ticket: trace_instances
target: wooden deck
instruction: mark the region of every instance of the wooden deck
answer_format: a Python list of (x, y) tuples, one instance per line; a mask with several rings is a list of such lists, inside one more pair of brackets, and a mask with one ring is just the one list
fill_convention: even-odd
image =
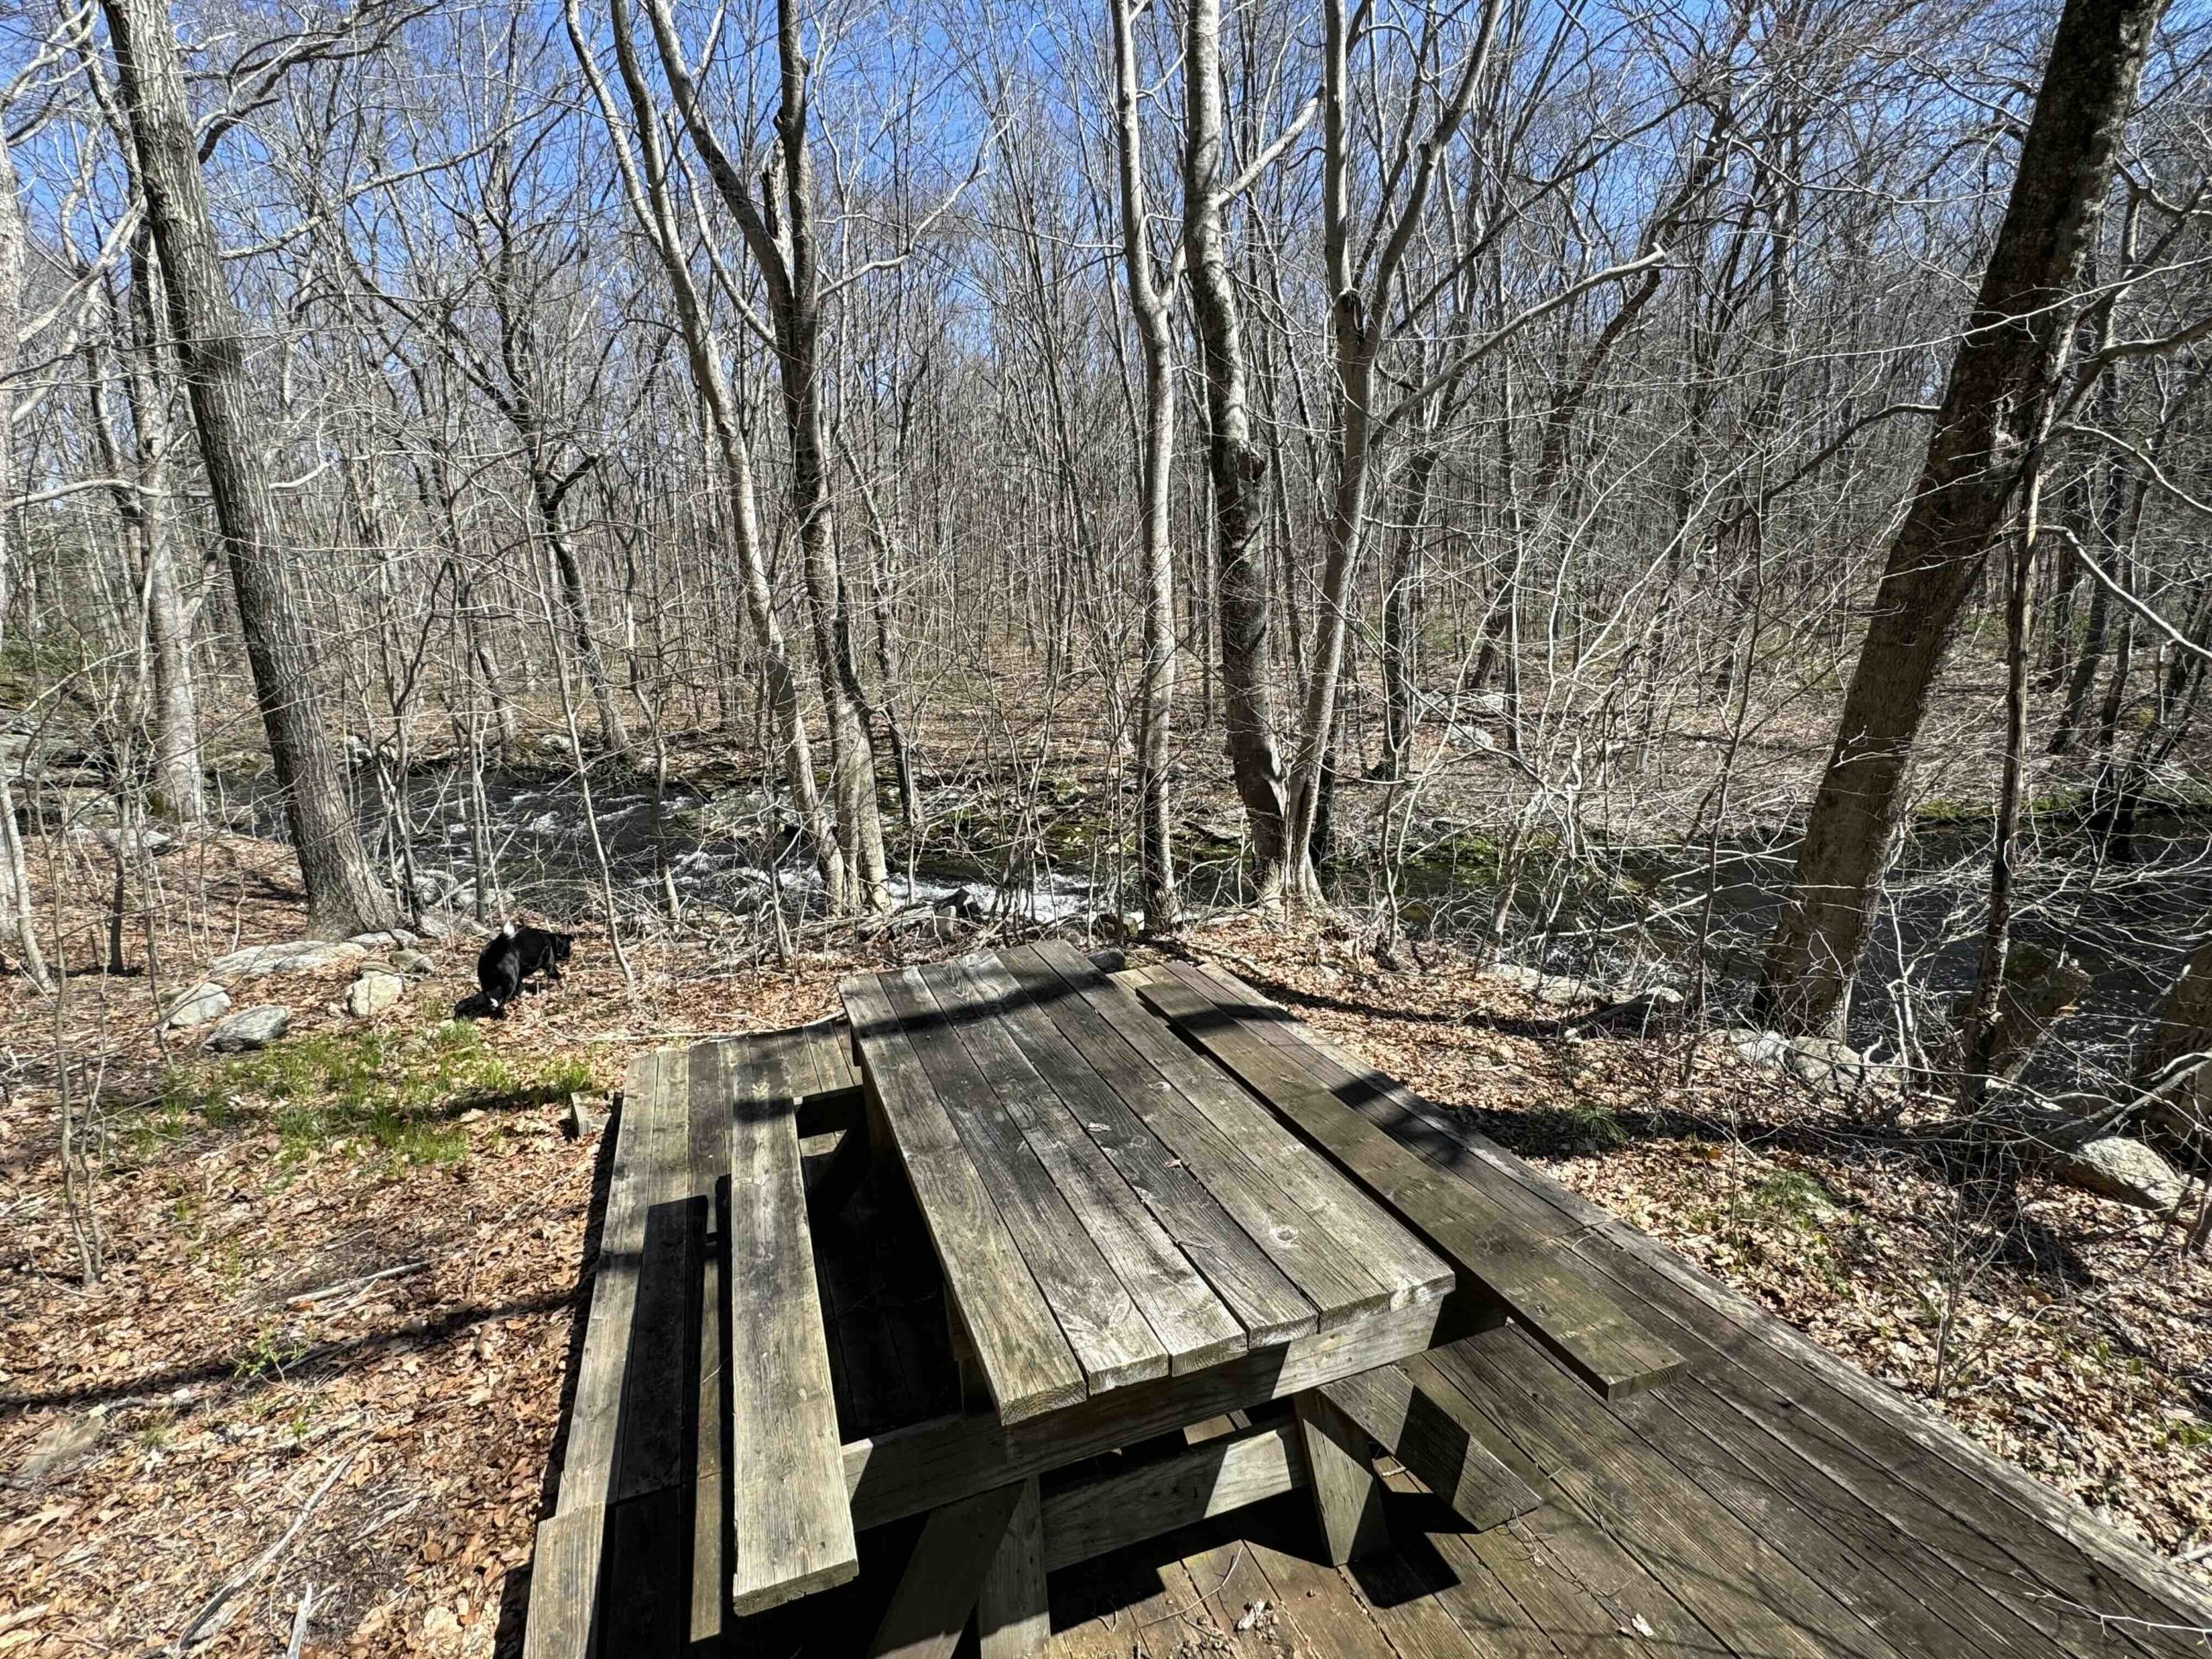
[[(1478, 1530), (1386, 1458), (1388, 1548), (1330, 1567), (1307, 1493), (1297, 1491), (1051, 1573), (1049, 1652), (1093, 1659), (1293, 1655), (1439, 1659), (1459, 1655), (2016, 1656), (2212, 1654), (2212, 1596), (2110, 1529), (1638, 1233), (1557, 1185), (1226, 977), (1180, 969), (1124, 978), (1190, 1046), (1294, 1124), (1325, 1094), (1377, 1134), (1335, 1133), (1315, 1149), (1368, 1179), (1402, 1217), (1437, 1238), (1422, 1170), (1446, 1170), (1476, 1193), (1468, 1216), (1520, 1242), (1497, 1269), (1503, 1299), (1578, 1279), (1599, 1285), (1648, 1341), (1681, 1357), (1656, 1386), (1607, 1389), (1612, 1354), (1632, 1338), (1562, 1321), (1556, 1306), (1469, 1336), (1406, 1364), (1415, 1382), (1538, 1500), (1509, 1505)], [(838, 1192), (836, 1132), (803, 1141), (836, 1406), (859, 1531), (856, 1579), (728, 1625), (690, 1652), (859, 1655), (880, 1624), (924, 1522), (871, 1491), (855, 1446), (883, 1445), (958, 1402), (961, 1380), (945, 1336), (944, 1293), (911, 1197), (892, 1180)], [(1190, 1440), (1220, 1436), (1219, 1510), (1248, 1478), (1267, 1491), (1307, 1479), (1286, 1400), (1047, 1474), (1041, 1504), (1078, 1481), (1187, 1478)], [(825, 1076), (815, 1087), (833, 1100), (846, 1084)]]

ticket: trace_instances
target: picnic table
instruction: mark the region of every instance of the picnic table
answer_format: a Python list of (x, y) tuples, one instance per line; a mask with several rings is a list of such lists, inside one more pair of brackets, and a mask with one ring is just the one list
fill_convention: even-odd
[[(1066, 944), (1047, 943), (845, 982), (845, 1023), (651, 1052), (632, 1067), (556, 1515), (542, 1523), (527, 1640), (532, 1654), (683, 1651), (739, 1618), (851, 1579), (868, 1529), (923, 1516), (869, 1652), (949, 1656), (973, 1617), (985, 1659), (1035, 1653), (1048, 1633), (1047, 1572), (1301, 1486), (1310, 1491), (1326, 1559), (1340, 1563), (1382, 1542), (1378, 1445), (1478, 1529), (1529, 1510), (1537, 1497), (1473, 1433), (1464, 1394), (1436, 1382), (1425, 1355), (1472, 1332), (1515, 1320), (1591, 1390), (1615, 1399), (1668, 1380), (1682, 1363), (1563, 1248), (1478, 1187), (1421, 1158), (1351, 1104), (1432, 1112), (1229, 974), (1186, 963), (1111, 973)], [(856, 1198), (869, 1182), (895, 1181), (920, 1217), (951, 1361), (951, 1397), (920, 1418), (855, 1433), (850, 1344), (886, 1317), (871, 1300), (834, 1295)]]

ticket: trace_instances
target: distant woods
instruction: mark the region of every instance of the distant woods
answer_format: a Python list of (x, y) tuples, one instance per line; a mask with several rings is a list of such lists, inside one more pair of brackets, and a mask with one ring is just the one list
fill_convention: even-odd
[[(709, 747), (747, 788), (778, 927), (882, 918), (933, 859), (1084, 878), (1100, 909), (1164, 932), (1219, 901), (1344, 910), (1384, 947), (1439, 934), (1500, 950), (1693, 958), (1788, 1030), (1845, 1032), (1870, 979), (1900, 1055), (1928, 1058), (1943, 946), (1974, 963), (1966, 1047), (1992, 1032), (2023, 929), (2077, 943), (2090, 891), (2140, 879), (2145, 818), (2202, 810), (2201, 691), (2212, 631), (2212, 130), (2202, 21), (2139, 3), (1767, 3), (1706, 8), (1116, 0), (1039, 10), (620, 0), (297, 11), (67, 0), (0, 22), (8, 166), (0, 168), (1, 358), (10, 396), (0, 543), (0, 940), (35, 979), (60, 935), (38, 907), (43, 836), (97, 831), (121, 892), (153, 880), (151, 837), (213, 822), (232, 776), (269, 766), (318, 931), (382, 926), (445, 897), (417, 866), (448, 839), (471, 849), (478, 909), (500, 909), (486, 777), (557, 761), (584, 792), (649, 790), (658, 836), (669, 786)], [(609, 924), (693, 923), (666, 850), (650, 887), (624, 888), (592, 828)], [(2189, 938), (2103, 943), (2171, 976)], [(1906, 830), (1966, 825), (1939, 881)], [(410, 781), (450, 768), (454, 813), (424, 812)], [(2191, 853), (2160, 901), (2207, 914)]]

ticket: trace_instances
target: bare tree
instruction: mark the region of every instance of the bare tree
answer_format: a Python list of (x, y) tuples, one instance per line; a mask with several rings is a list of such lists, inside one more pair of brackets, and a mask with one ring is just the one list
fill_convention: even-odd
[(2006, 213), (1955, 356), (1918, 486), (1889, 553), (1826, 772), (1815, 798), (1790, 894), (1766, 959), (1760, 999), (1769, 1018), (1794, 1031), (1837, 1031), (1847, 1012), (1849, 987), (1872, 913), (1875, 887), (1904, 806), (1904, 772), (1961, 605), (1977, 581), (2029, 456), (2044, 440), (2057, 353), (2065, 337), (2065, 311), (2102, 213), (2124, 126), (2164, 0), (2069, 0), (2058, 22), (2042, 88), (2024, 140)]
[(257, 433), (259, 416), (245, 350), (247, 332), (227, 289), (213, 227), (179, 49), (166, 7), (156, 0), (102, 0), (135, 140), (148, 224), (159, 254), (169, 321), (229, 564), (263, 721), (308, 895), (310, 930), (340, 936), (392, 925), (395, 908), (372, 869), (313, 685), (315, 660), (291, 592), (289, 548)]

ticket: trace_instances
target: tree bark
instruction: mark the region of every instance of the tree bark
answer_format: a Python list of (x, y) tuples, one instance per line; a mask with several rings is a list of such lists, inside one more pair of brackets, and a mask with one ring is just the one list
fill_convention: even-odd
[[(7, 766), (0, 763), (0, 938), (15, 948), (28, 979), (42, 992), (52, 987), (37, 940), (25, 861), (17, 825), (16, 803)], [(16, 176), (3, 129), (0, 130), (0, 385), (7, 384), (16, 368), (25, 233)], [(0, 511), (0, 639), (3, 639), (14, 595), (8, 533), (15, 515)], [(12, 423), (0, 410), (0, 497), (13, 488)]]
[(1262, 486), (1267, 474), (1267, 459), (1253, 440), (1249, 399), (1249, 369), (1237, 297), (1227, 260), (1218, 0), (1187, 0), (1185, 42), (1185, 118), (1184, 239), (1186, 270), (1205, 385), (1207, 468), (1213, 499), (1213, 552), (1225, 733), (1234, 781), (1252, 836), (1257, 888), (1267, 893), (1279, 887), (1286, 845), (1284, 781), (1273, 699), (1274, 654), (1269, 585), (1258, 537), (1267, 508)]
[(1873, 913), (1878, 877), (1904, 812), (1905, 771), (1954, 624), (1994, 540), (2046, 408), (2069, 298), (2101, 214), (2116, 151), (2164, 0), (2069, 0), (2060, 18), (2002, 226), (1953, 368), (1911, 505), (1890, 549), (1870, 624), (1810, 815), (1794, 882), (1766, 959), (1759, 1001), (1764, 1018), (1787, 1030), (1840, 1032), (1847, 1017), (1849, 985)]
[(779, 100), (775, 120), (781, 176), (780, 222), (760, 207), (702, 107), (665, 0), (648, 0), (649, 18), (675, 105), (718, 194), (736, 219), (765, 281), (779, 365), (791, 470), (790, 491), (830, 743), (831, 798), (848, 870), (848, 886), (830, 896), (837, 909), (887, 909), (887, 865), (877, 798), (874, 741), (853, 651), (849, 615), (836, 542), (821, 398), (821, 296), (817, 260), (808, 82), (796, 0), (777, 0)]
[(395, 925), (396, 910), (372, 869), (311, 681), (315, 656), (288, 582), (290, 555), (257, 436), (262, 424), (245, 355), (245, 326), (228, 292), (213, 225), (178, 46), (163, 0), (102, 0), (140, 164), (147, 219), (161, 262), (170, 327), (190, 402), (222, 543), (230, 567), (255, 690), (308, 897), (309, 932), (336, 937)]
[[(1112, 0), (1119, 186), (1125, 275), (1140, 343), (1144, 390), (1141, 445), (1140, 582), (1143, 622), (1136, 752), (1140, 879), (1146, 927), (1155, 933), (1173, 929), (1179, 910), (1173, 854), (1168, 766), (1177, 651), (1169, 512), (1174, 442), (1175, 389), (1173, 383), (1173, 346), (1167, 300), (1154, 276), (1143, 174), (1134, 6), (1129, 0)], [(1218, 55), (1217, 0), (1192, 0), (1192, 34), (1211, 32), (1215, 58)]]
[(729, 498), (731, 528), (747, 610), (760, 646), (768, 703), (782, 745), (784, 772), (826, 893), (835, 898), (849, 890), (848, 867), (840, 838), (824, 812), (813, 769), (811, 746), (797, 677), (771, 589), (760, 531), (750, 447), (738, 422), (736, 397), (723, 367), (723, 356), (688, 264), (670, 188), (666, 156), (659, 139), (658, 106), (637, 56), (626, 0), (612, 0), (609, 10), (618, 65), (631, 109), (643, 169), (632, 159), (617, 112), (582, 29), (576, 0), (566, 0), (565, 15), (572, 47), (608, 129), (633, 215), (651, 239), (675, 300), (692, 378), (702, 404)]

